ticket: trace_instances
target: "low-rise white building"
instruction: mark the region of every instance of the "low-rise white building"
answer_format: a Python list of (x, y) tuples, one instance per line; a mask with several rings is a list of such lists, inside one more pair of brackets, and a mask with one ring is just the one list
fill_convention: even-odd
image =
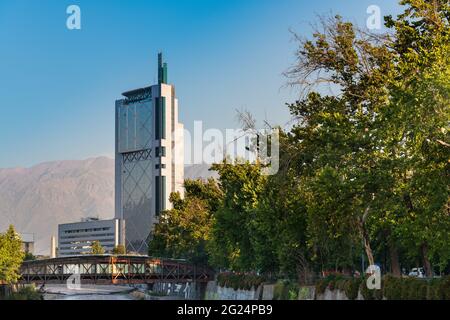
[(105, 253), (111, 253), (116, 246), (119, 245), (119, 236), (123, 229), (123, 224), (120, 219), (100, 220), (91, 218), (80, 222), (63, 224), (58, 225), (58, 256), (63, 256), (85, 254), (91, 253), (92, 245), (97, 240), (105, 250)]

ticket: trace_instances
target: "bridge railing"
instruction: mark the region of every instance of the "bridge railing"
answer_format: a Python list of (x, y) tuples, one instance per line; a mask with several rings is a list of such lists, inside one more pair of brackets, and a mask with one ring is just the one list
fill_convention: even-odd
[(62, 282), (67, 281), (71, 275), (75, 274), (80, 275), (81, 282), (90, 283), (103, 283), (107, 282), (116, 283), (140, 283), (163, 282), (181, 282), (198, 281), (203, 282), (212, 279), (214, 273), (210, 269), (193, 265), (186, 262), (167, 259), (160, 259), (143, 256), (123, 256), (101, 255), (86, 255), (84, 256), (74, 256), (40, 260), (26, 261), (22, 264), (21, 271), (21, 282), (29, 283)]

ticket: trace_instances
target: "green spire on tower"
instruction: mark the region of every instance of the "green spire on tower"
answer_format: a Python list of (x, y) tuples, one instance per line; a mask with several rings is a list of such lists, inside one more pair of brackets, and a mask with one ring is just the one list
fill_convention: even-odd
[(165, 83), (167, 83), (167, 63), (163, 63), (162, 52), (158, 53), (158, 84)]

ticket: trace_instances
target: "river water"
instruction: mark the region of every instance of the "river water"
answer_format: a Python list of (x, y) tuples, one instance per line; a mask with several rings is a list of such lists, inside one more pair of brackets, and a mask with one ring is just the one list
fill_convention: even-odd
[(136, 300), (130, 293), (134, 290), (134, 288), (125, 286), (103, 285), (83, 285), (77, 289), (71, 288), (65, 285), (48, 285), (45, 287), (44, 300)]
[(71, 295), (67, 295), (57, 294), (59, 295), (51, 294), (44, 294), (44, 300), (135, 300), (133, 297), (128, 294), (95, 294)]

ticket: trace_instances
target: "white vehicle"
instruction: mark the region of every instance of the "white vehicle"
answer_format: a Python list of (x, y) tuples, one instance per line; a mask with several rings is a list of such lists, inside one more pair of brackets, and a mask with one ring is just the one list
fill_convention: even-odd
[(412, 268), (408, 275), (408, 276), (412, 277), (423, 278), (425, 277), (425, 273), (423, 268)]

